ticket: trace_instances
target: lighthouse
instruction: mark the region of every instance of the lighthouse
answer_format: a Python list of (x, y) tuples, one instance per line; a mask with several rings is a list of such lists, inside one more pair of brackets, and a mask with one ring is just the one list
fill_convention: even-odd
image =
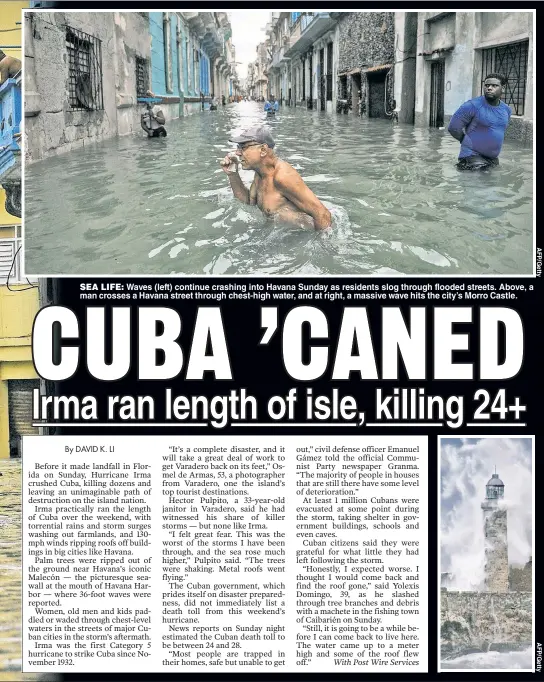
[(485, 591), (503, 593), (509, 590), (509, 581), (507, 533), (507, 512), (502, 501), (504, 497), (504, 483), (495, 472), (486, 485), (485, 501), (481, 504), (484, 516), (485, 558)]

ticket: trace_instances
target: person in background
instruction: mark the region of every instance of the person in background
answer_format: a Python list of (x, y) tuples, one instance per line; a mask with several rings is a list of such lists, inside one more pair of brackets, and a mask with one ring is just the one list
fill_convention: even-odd
[[(288, 163), (277, 157), (274, 151), (275, 143), (266, 126), (252, 126), (229, 141), (237, 143), (237, 153), (228, 155), (219, 163), (228, 177), (234, 196), (245, 204), (257, 205), (268, 218), (278, 218), (284, 221), (321, 230), (331, 227), (332, 219), (330, 212), (307, 186), (297, 171)], [(245, 170), (255, 170), (253, 182), (249, 190), (244, 184), (238, 172), (239, 165)]]
[(512, 110), (501, 99), (507, 80), (502, 74), (492, 73), (486, 76), (484, 83), (484, 95), (474, 98), (463, 103), (452, 116), (448, 129), (449, 133), (461, 143), (461, 147), (457, 167), (462, 170), (481, 170), (498, 165), (506, 129), (510, 121)]
[[(147, 101), (145, 105), (146, 109), (145, 111), (141, 116), (141, 126), (146, 132), (149, 138), (154, 137), (167, 137), (167, 130), (164, 128), (165, 120), (164, 114), (158, 105)], [(149, 90), (145, 95), (150, 98), (156, 98), (156, 95)]]
[(264, 111), (269, 115), (274, 115), (279, 109), (279, 105), (277, 101), (272, 94), (270, 98), (266, 100), (264, 106)]

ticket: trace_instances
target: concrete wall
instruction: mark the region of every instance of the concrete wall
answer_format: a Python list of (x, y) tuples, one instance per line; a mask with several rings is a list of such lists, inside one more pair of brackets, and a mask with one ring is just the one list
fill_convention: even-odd
[(124, 12), (113, 12), (115, 48), (113, 53), (116, 95), (117, 117), (117, 134), (122, 135), (137, 131), (141, 131), (140, 118), (143, 108), (137, 104), (136, 57), (142, 57), (149, 60), (150, 54), (150, 39), (147, 18), (136, 13)]
[(429, 21), (428, 27), (429, 29), (424, 38), (425, 49), (429, 51), (454, 45), (456, 37), (456, 17), (455, 13), (444, 13), (437, 16), (433, 21)]
[(441, 589), (441, 644), (442, 656), (452, 656), (472, 648), (486, 651), (492, 644), (516, 644), (532, 642), (532, 594), (524, 592), (513, 592), (502, 594), (486, 592), (452, 592)]
[(425, 57), (423, 53), (455, 46), (452, 51), (437, 53), (433, 56), (443, 59), (445, 64), (444, 115), (446, 128), (452, 115), (462, 103), (481, 94), (482, 71), (480, 50), (529, 39), (527, 79), (524, 116), (513, 116), (506, 134), (507, 138), (530, 142), (532, 138), (533, 120), (533, 14), (528, 12), (462, 12), (450, 13), (418, 12), (416, 74), (415, 120), (416, 125), (428, 126), (430, 109), (430, 59)]
[[(527, 74), (527, 83), (523, 116), (513, 116), (507, 132), (507, 138), (528, 142), (532, 142), (534, 111), (534, 78), (533, 74), (534, 50), (533, 32), (534, 16), (531, 12), (500, 12), (494, 13), (488, 12), (476, 13), (475, 32), (475, 46), (480, 49), (527, 40), (529, 40)], [(480, 95), (481, 79), (486, 75), (481, 73), (480, 59), (477, 59), (474, 77), (474, 92)]]
[[(119, 134), (123, 134), (139, 129), (141, 109), (136, 102), (136, 77), (135, 56), (150, 59), (150, 48), (148, 20), (137, 13), (66, 13), (62, 12), (38, 13), (25, 14), (25, 128), (27, 161), (31, 162)], [(70, 106), (68, 85), (69, 69), (66, 45), (66, 26), (82, 31), (100, 40), (102, 49), (102, 87), (104, 108), (100, 110), (75, 110)]]
[(372, 66), (394, 62), (395, 17), (393, 12), (353, 12), (344, 14), (339, 18), (338, 25), (339, 54), (338, 63), (338, 72), (342, 72), (365, 65)]
[(416, 84), (416, 57), (417, 35), (417, 12), (395, 12), (395, 42), (398, 52), (403, 55), (403, 59), (395, 60), (394, 73), (394, 96), (399, 123), (414, 124), (414, 119)]
[(532, 33), (533, 19), (533, 14), (528, 12), (480, 12), (476, 14), (476, 42), (478, 48), (490, 47), (506, 43), (510, 43), (525, 39)]
[[(337, 74), (360, 68), (362, 72), (361, 77), (361, 95), (363, 103), (363, 113), (367, 113), (369, 108), (368, 94), (369, 90), (366, 76), (364, 72), (366, 68), (379, 65), (395, 63), (394, 50), (396, 33), (394, 12), (355, 12), (342, 14), (338, 20), (338, 63)], [(352, 80), (348, 75), (347, 82), (347, 97), (352, 113), (360, 113), (353, 111)], [(393, 100), (394, 72), (389, 75), (388, 85)], [(339, 78), (335, 78), (335, 89), (339, 90)]]

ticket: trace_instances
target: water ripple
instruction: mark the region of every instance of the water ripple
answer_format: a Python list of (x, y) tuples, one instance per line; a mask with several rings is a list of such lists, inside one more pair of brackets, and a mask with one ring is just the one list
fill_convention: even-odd
[[(500, 167), (489, 173), (461, 173), (454, 167), (459, 145), (445, 132), (369, 119), (284, 108), (275, 121), (266, 121), (276, 139), (278, 155), (291, 161), (299, 169), (310, 187), (322, 196), (335, 218), (332, 232), (316, 237), (313, 231), (267, 223), (257, 207), (242, 206), (233, 196), (226, 175), (218, 168), (219, 161), (230, 148), (228, 138), (245, 127), (266, 120), (256, 103), (241, 103), (168, 123), (168, 137), (149, 140), (139, 134), (104, 141), (32, 165), (26, 170), (25, 219), (26, 271), (39, 274), (172, 274), (172, 263), (179, 274), (456, 274), (526, 274), (532, 272), (532, 149), (507, 140), (504, 146)], [(241, 171), (242, 180), (249, 186), (253, 173)], [(176, 233), (185, 235), (183, 243), (174, 241)]]

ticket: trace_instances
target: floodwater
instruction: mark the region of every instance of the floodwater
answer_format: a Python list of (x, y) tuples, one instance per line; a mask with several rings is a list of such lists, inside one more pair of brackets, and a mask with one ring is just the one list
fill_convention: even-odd
[[(167, 123), (168, 137), (147, 139), (143, 133), (104, 141), (29, 166), (25, 179), (25, 227), (26, 273), (34, 274), (326, 275), (419, 274), (532, 274), (533, 215), (532, 198), (533, 164), (531, 147), (507, 141), (502, 150), (500, 167), (486, 172), (460, 172), (454, 167), (460, 146), (446, 131), (394, 124), (388, 121), (283, 107), (270, 125), (278, 155), (292, 164), (334, 216), (334, 228), (324, 233), (266, 221), (257, 207), (244, 205), (232, 197), (227, 176), (219, 169), (219, 160), (232, 148), (227, 138), (244, 127), (266, 119), (260, 104), (244, 101)], [(254, 173), (242, 170), (242, 177), (248, 187)]]

